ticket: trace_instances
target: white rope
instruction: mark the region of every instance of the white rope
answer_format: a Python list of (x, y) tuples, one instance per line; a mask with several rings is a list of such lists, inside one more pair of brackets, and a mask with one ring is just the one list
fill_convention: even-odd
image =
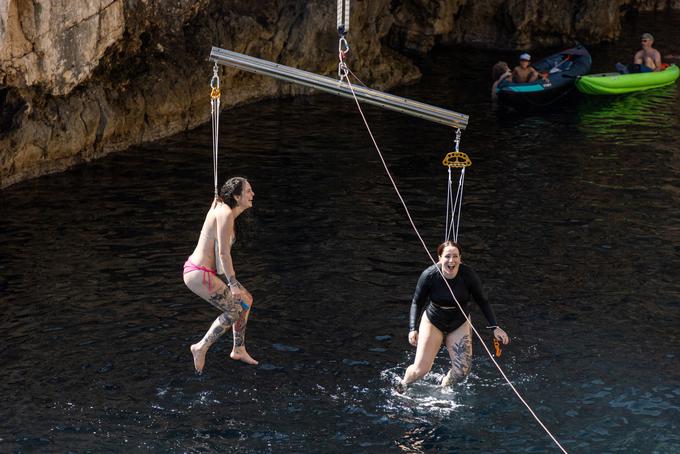
[(448, 169), (448, 184), (447, 201), (446, 224), (445, 241), (449, 241), (451, 238), (454, 242), (458, 242), (458, 236), (462, 206), (464, 175), (465, 168), (461, 168), (461, 173), (455, 198), (453, 197), (452, 186), (451, 168)]
[[(525, 406), (534, 418), (564, 454), (568, 454), (559, 442), (544, 424), (517, 390), (495, 359), (477, 330), (472, 323), (469, 317), (464, 311), (454, 294), (441, 269), (437, 268), (459, 309), (463, 314), (491, 360), (505, 380), (519, 399)], [(360, 114), (388, 177), (402, 205), (414, 231), (433, 264), (437, 263), (429, 251), (413, 220), (406, 204), (391, 174), (361, 107), (352, 85), (345, 70), (344, 76), (351, 91)]]
[[(461, 168), (461, 173), (458, 186), (453, 212), (455, 213), (457, 208), (457, 218), (455, 222), (455, 229), (453, 237), (455, 242), (458, 242), (458, 233), (460, 225), (460, 219), (462, 210), (463, 190), (464, 185), (465, 167)], [(454, 220), (452, 218), (452, 225), (454, 224)]]
[[(465, 172), (465, 167), (461, 167), (461, 173), (459, 179), (455, 200), (452, 196), (452, 186), (451, 167), (448, 168), (448, 185), (449, 185), (447, 197), (447, 209), (446, 228), (445, 241), (449, 241), (451, 237), (454, 242), (458, 242), (458, 235), (462, 210), (463, 191)], [(454, 150), (458, 154), (460, 145), (461, 129), (456, 129), (455, 145)]]
[(446, 204), (445, 227), (445, 236), (444, 234), (445, 242), (449, 241), (451, 225), (450, 224), (450, 219), (452, 215), (450, 217), (450, 210), (452, 211), (453, 202), (452, 201), (452, 184), (451, 169), (449, 166), (448, 171), (447, 198)]
[[(218, 155), (219, 150), (218, 146), (219, 134), (219, 118), (220, 108), (219, 110), (220, 103), (219, 86), (218, 67), (216, 62), (213, 69), (213, 77), (210, 82), (211, 90), (211, 112), (212, 124), (213, 154), (214, 191), (214, 196), (218, 198)], [(217, 96), (213, 95), (217, 92)]]
[(350, 20), (350, 0), (337, 0), (337, 28), (341, 36), (345, 34), (349, 31)]

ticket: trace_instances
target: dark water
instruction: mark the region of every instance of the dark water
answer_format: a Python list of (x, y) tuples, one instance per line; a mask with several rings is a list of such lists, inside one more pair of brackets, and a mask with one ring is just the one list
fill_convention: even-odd
[[(256, 297), (248, 335), (249, 351), (262, 362), (257, 369), (229, 361), (230, 339), (222, 339), (209, 354), (205, 374), (194, 376), (188, 347), (206, 331), (216, 312), (184, 288), (179, 269), (192, 249), (211, 198), (210, 130), (206, 128), (3, 190), (0, 212), (0, 334), (0, 452), (223, 452), (557, 452), (553, 444), (510, 391), (477, 344), (473, 372), (466, 382), (444, 392), (436, 386), (448, 363), (442, 351), (430, 376), (403, 398), (391, 392), (392, 383), (414, 357), (406, 340), (409, 300), (420, 271), (428, 264), (350, 102), (325, 96), (259, 103), (221, 115), (221, 175), (249, 175), (256, 193), (253, 235), (237, 244), (234, 258), (240, 279)], [(498, 111), (488, 103), (488, 69), (495, 60), (514, 55), (441, 48), (423, 63), (424, 81), (397, 93), (463, 111), (472, 117), (461, 146), (474, 161), (467, 175), (461, 234), (465, 260), (480, 273), (502, 324), (514, 340), (499, 360), (516, 386), (570, 452), (680, 453), (680, 283), (680, 148), (676, 142), (680, 125), (680, 94), (677, 86), (608, 100), (574, 97), (554, 112), (526, 115)], [(378, 109), (368, 109), (369, 121), (426, 242), (433, 248), (442, 237), (446, 173), (439, 161), (451, 148), (452, 130)], [(680, 44), (680, 15), (645, 15), (628, 22), (629, 37), (615, 44), (593, 48), (594, 70), (606, 70), (636, 43), (640, 30), (652, 30), (663, 53)]]

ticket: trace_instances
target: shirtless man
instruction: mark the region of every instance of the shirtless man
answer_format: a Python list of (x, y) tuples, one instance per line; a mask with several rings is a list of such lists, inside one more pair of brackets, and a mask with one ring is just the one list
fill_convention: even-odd
[(538, 80), (539, 74), (534, 68), (530, 66), (531, 57), (528, 53), (524, 53), (519, 56), (520, 65), (515, 67), (512, 72), (513, 82), (518, 83), (529, 83)]
[(660, 52), (652, 47), (654, 40), (653, 36), (649, 33), (643, 33), (641, 36), (641, 41), (642, 49), (637, 52), (634, 57), (634, 64), (640, 65), (641, 72), (653, 72), (660, 71), (662, 63)]

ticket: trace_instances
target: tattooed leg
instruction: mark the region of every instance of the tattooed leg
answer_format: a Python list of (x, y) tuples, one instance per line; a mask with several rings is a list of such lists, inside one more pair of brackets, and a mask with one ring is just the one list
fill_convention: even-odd
[(208, 348), (217, 341), (217, 339), (225, 333), (230, 328), (231, 324), (230, 320), (223, 314), (218, 317), (215, 320), (200, 342), (208, 347)]
[[(223, 312), (213, 323), (202, 339), (197, 343), (192, 345), (190, 348), (193, 358), (195, 368), (198, 373), (201, 373), (205, 364), (205, 357), (208, 350), (215, 342), (222, 335), (231, 327), (234, 319), (238, 316), (238, 312), (231, 296), (226, 286), (218, 284), (214, 293), (201, 295), (213, 305)], [(199, 291), (204, 291), (204, 286), (198, 288)], [(198, 275), (200, 273), (192, 273)]]
[(245, 347), (245, 335), (246, 327), (251, 307), (252, 307), (252, 296), (246, 292), (244, 300), (248, 306), (248, 309), (243, 309), (233, 326), (233, 348), (230, 357), (235, 360), (239, 360), (252, 365), (256, 365), (259, 363), (249, 355)]
[(467, 322), (446, 337), (446, 345), (451, 359), (452, 365), (451, 369), (443, 379), (441, 385), (448, 386), (461, 381), (468, 375), (471, 368), (472, 354), (472, 342), (469, 324)]
[(245, 334), (248, 316), (249, 311), (243, 311), (233, 326), (233, 345), (234, 351), (241, 347), (244, 347), (245, 343)]
[[(228, 288), (221, 279), (212, 279), (214, 287), (212, 291), (205, 284), (202, 273), (193, 272), (184, 274), (184, 280), (187, 287), (221, 311), (222, 315), (214, 321), (212, 325), (201, 341), (190, 347), (197, 372), (202, 372), (205, 362), (206, 353), (212, 344), (233, 325), (235, 346), (231, 353), (232, 358), (243, 361), (249, 364), (258, 364), (245, 350), (244, 344), (245, 338), (245, 329), (249, 311), (244, 311), (239, 302), (234, 300)], [(244, 299), (248, 305), (252, 306), (252, 296), (244, 289)]]
[(209, 348), (229, 329), (231, 324), (229, 320), (223, 314), (218, 317), (215, 320), (202, 339), (202, 340), (190, 347), (193, 356), (195, 369), (200, 374), (204, 367), (205, 361), (205, 357)]

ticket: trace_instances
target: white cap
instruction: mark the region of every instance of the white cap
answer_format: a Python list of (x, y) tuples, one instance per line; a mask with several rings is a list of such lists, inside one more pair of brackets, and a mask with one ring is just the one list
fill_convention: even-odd
[(526, 53), (522, 53), (519, 57), (519, 60), (524, 60), (531, 61), (531, 58), (530, 54)]

